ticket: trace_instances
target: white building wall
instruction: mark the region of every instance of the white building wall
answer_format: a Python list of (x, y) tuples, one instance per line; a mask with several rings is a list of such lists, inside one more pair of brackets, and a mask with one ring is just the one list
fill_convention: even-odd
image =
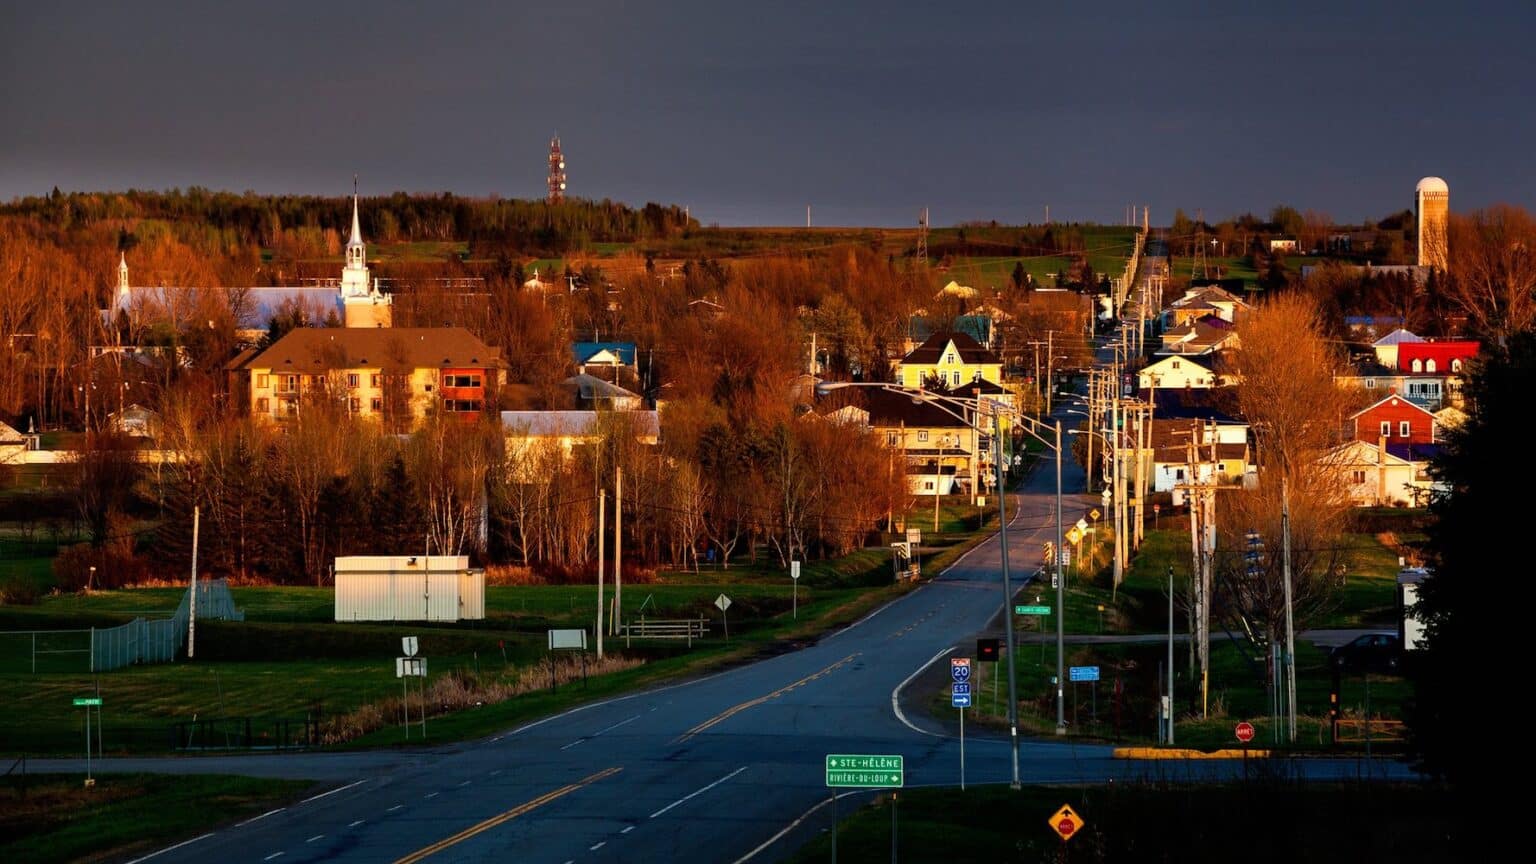
[(338, 557), (335, 562), (335, 621), (453, 621), (484, 618), (484, 574), (469, 571), (468, 556), (369, 556)]

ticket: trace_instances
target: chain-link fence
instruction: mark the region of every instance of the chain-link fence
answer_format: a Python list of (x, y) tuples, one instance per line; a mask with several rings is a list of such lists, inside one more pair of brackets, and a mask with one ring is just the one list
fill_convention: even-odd
[[(62, 672), (67, 673), (111, 671), (135, 664), (173, 662), (185, 646), (190, 615), (191, 588), (184, 595), (175, 613), (168, 619), (147, 619), (140, 617), (116, 627), (76, 630), (0, 631), (0, 672), (21, 673)], [(243, 612), (235, 607), (225, 579), (201, 581), (197, 587), (197, 615), (202, 619), (244, 621)]]

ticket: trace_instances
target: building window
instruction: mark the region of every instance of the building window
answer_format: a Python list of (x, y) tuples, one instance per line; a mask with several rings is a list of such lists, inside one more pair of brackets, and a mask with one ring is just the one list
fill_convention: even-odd
[(424, 392), (429, 393), (433, 392), (433, 385), (429, 383), (424, 385)]
[(361, 412), (361, 400), (357, 397), (351, 397), (349, 400), (349, 408), (350, 412), (355, 414)]
[(1179, 468), (1175, 470), (1175, 480), (1181, 482), (1185, 480), (1185, 469)]
[(255, 409), (257, 413), (270, 413), (269, 402), (267, 397), (262, 397), (255, 400)]
[(1367, 389), (1375, 389), (1375, 379), (1371, 378), (1367, 378), (1364, 383)]
[(381, 397), (373, 397), (370, 401), (370, 410), (375, 413), (381, 413), (383, 404)]
[(360, 383), (360, 375), (356, 373), (348, 373), (346, 377), (347, 385), (348, 389), (356, 389)]
[(945, 363), (953, 366), (956, 362), (956, 355), (952, 353), (946, 355)]
[(451, 412), (465, 413), (468, 412), (477, 412), (481, 410), (482, 404), (481, 400), (449, 399), (444, 402), (446, 409)]
[(1354, 470), (1352, 473), (1352, 483), (1355, 485), (1362, 485), (1366, 483), (1366, 471), (1362, 470)]
[(932, 491), (934, 488), (934, 482), (930, 480), (928, 481), (924, 481), (923, 487), (925, 491)]
[(898, 443), (898, 434), (895, 432), (887, 432), (887, 444), (891, 447), (896, 447)]
[(1390, 437), (1391, 433), (1390, 421), (1381, 421), (1379, 427), (1380, 431), (1379, 434), (1384, 437)]
[(1174, 359), (1171, 364), (1171, 368), (1176, 370), (1181, 368), (1180, 363), (1177, 359)]
[(1431, 373), (1436, 372), (1436, 362), (1432, 357), (1426, 361), (1425, 368), (1426, 372)]
[(482, 386), (482, 377), (478, 375), (460, 374), (462, 375), (447, 375), (444, 385), (448, 387), (463, 388), (478, 388)]
[(298, 388), (298, 375), (286, 375), (284, 382), (284, 392), (293, 393), (297, 392)]
[(1451, 362), (1451, 369), (1452, 373), (1458, 373), (1462, 371), (1462, 361), (1459, 359), (1453, 359)]
[(1411, 372), (1418, 373), (1423, 371), (1423, 364), (1421, 360), (1417, 359), (1413, 359), (1411, 362)]
[(370, 375), (370, 387), (374, 389), (378, 389), (380, 385), (380, 376), (377, 372)]
[(1399, 431), (1400, 437), (1406, 438), (1411, 436), (1411, 421), (1401, 421), (1399, 425)]
[(269, 374), (264, 373), (256, 375), (256, 387), (259, 389), (265, 389), (269, 388)]
[(929, 437), (928, 434), (928, 430), (918, 430), (917, 435), (917, 440), (920, 442), (927, 442)]
[(961, 383), (961, 373), (955, 370), (952, 374), (953, 387), (959, 387)]

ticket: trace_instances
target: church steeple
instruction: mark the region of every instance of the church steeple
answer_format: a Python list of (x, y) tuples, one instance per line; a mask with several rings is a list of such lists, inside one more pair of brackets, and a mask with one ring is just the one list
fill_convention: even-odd
[(351, 232), (346, 249), (347, 269), (360, 269), (366, 266), (366, 248), (361, 234), (358, 199), (356, 188), (356, 179), (354, 179), (354, 196)]
[(117, 288), (120, 293), (128, 293), (130, 288), (129, 281), (129, 271), (126, 263), (125, 252), (120, 252), (120, 263), (118, 269), (118, 279)]

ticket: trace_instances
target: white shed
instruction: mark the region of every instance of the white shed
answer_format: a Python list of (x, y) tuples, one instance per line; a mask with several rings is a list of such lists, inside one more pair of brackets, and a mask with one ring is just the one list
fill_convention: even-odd
[(452, 621), (485, 619), (484, 570), (469, 569), (467, 556), (349, 556), (335, 558), (335, 621)]

